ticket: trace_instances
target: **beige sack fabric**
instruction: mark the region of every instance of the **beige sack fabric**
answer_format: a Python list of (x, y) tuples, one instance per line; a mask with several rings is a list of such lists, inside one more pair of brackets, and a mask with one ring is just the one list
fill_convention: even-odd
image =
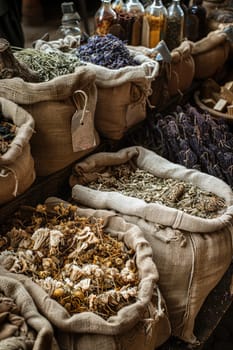
[(34, 131), (34, 121), (31, 115), (22, 108), (11, 101), (1, 97), (0, 100), (0, 107), (2, 116), (17, 127), (15, 137), (12, 141), (9, 148), (5, 153), (0, 155), (0, 205), (10, 201), (18, 195), (23, 193), (31, 186), (35, 179), (34, 161), (31, 154), (30, 141)]
[(191, 52), (194, 59), (195, 65), (195, 73), (194, 78), (199, 79), (204, 79), (213, 77), (214, 75), (218, 73), (223, 69), (224, 65), (228, 58), (230, 50), (230, 42), (227, 38), (227, 34), (221, 29), (219, 29), (209, 33), (206, 37), (192, 44), (192, 48)]
[[(191, 49), (192, 47), (190, 42), (186, 40), (182, 42), (180, 46), (175, 49), (171, 51), (171, 61), (170, 63), (162, 61), (159, 62), (159, 72), (152, 82), (151, 84), (152, 92), (149, 98), (150, 103), (154, 106), (158, 108), (164, 108), (169, 101), (172, 96), (178, 95), (182, 96), (182, 93), (186, 91), (191, 85), (194, 77), (195, 67), (194, 60), (191, 54)], [(151, 49), (140, 47), (137, 49), (149, 57), (151, 56)], [(155, 51), (154, 56), (158, 54)]]
[(158, 313), (157, 306), (149, 302), (148, 309), (144, 315), (142, 315), (142, 321), (140, 321), (130, 330), (121, 334), (117, 335), (93, 334), (78, 334), (58, 331), (56, 334), (56, 338), (62, 350), (96, 350), (100, 349), (107, 350), (155, 350), (167, 340), (170, 334), (170, 324), (167, 316), (161, 317), (157, 320), (155, 315)]
[(7, 272), (4, 268), (0, 267), (0, 295), (1, 305), (0, 309), (1, 323), (0, 346), (1, 350), (17, 350), (22, 349), (43, 350), (47, 349), (52, 350), (59, 350), (59, 347), (56, 342), (53, 333), (53, 328), (49, 321), (39, 313), (32, 298), (23, 285)]
[[(95, 84), (95, 75), (94, 71), (86, 67), (82, 66), (77, 68), (76, 73), (69, 74), (55, 78), (47, 82), (37, 83), (28, 83), (19, 78), (7, 79), (0, 80), (0, 95), (20, 105), (30, 113), (35, 121), (35, 132), (32, 137), (31, 142), (32, 154), (35, 161), (36, 172), (38, 176), (46, 176), (63, 168), (91, 152), (99, 144), (99, 138), (94, 126), (94, 115), (97, 97), (97, 92)], [(82, 149), (77, 151), (77, 146), (82, 143)]]
[[(86, 209), (77, 208), (77, 215), (81, 217), (96, 218), (103, 218), (105, 231), (114, 238), (125, 243), (130, 248), (134, 249), (140, 284), (139, 282), (137, 297), (135, 302), (121, 308), (117, 314), (106, 319), (90, 311), (83, 312), (70, 315), (66, 309), (60, 304), (49, 296), (43, 289), (29, 278), (23, 275), (4, 271), (4, 256), (1, 256), (0, 285), (2, 276), (9, 278), (15, 281), (15, 291), (17, 292), (19, 282), (23, 285), (35, 303), (40, 313), (55, 327), (58, 340), (61, 350), (90, 350), (97, 349), (99, 345), (102, 350), (118, 349), (153, 350), (167, 340), (170, 335), (170, 325), (167, 315), (166, 306), (157, 285), (158, 279), (158, 271), (152, 259), (152, 250), (149, 244), (144, 237), (143, 233), (137, 226), (127, 222), (121, 217), (110, 211)], [(69, 204), (57, 198), (48, 198), (46, 204), (48, 211), (61, 202)], [(20, 292), (17, 298), (21, 298)]]
[(95, 120), (97, 131), (102, 135), (107, 138), (115, 140), (121, 139), (128, 130), (133, 126), (146, 118), (146, 102), (148, 97), (151, 93), (151, 81), (157, 76), (159, 68), (159, 64), (140, 53), (132, 51), (130, 52), (140, 64), (136, 66), (129, 66), (115, 70), (89, 63), (86, 65), (96, 71), (96, 84), (98, 91), (98, 96), (95, 114)]
[(194, 60), (191, 54), (191, 44), (189, 41), (185, 41), (180, 44), (180, 46), (171, 51), (171, 56), (172, 58), (171, 63), (168, 69), (168, 89), (171, 97), (178, 94), (183, 92), (189, 88), (192, 84), (195, 72), (195, 65)]
[[(88, 207), (110, 209), (122, 214), (127, 221), (137, 224), (143, 231), (153, 250), (154, 257), (159, 273), (159, 286), (166, 301), (171, 322), (173, 335), (191, 343), (195, 343), (194, 326), (195, 319), (207, 296), (220, 280), (230, 264), (232, 256), (233, 195), (230, 187), (221, 180), (193, 169), (188, 169), (183, 166), (173, 163), (142, 147), (129, 147), (114, 153), (97, 153), (76, 164), (74, 168), (74, 174), (70, 177), (70, 182), (73, 187), (72, 196), (77, 202)], [(81, 179), (94, 178), (98, 170), (104, 171), (107, 166), (126, 163), (129, 159), (134, 162), (135, 166), (159, 177), (176, 179), (190, 183), (206, 191), (216, 194), (225, 200), (227, 208), (220, 216), (212, 219), (203, 218), (186, 213), (180, 210), (156, 203), (147, 203), (143, 200), (132, 197), (127, 197), (120, 193), (95, 190), (82, 185), (75, 184)]]

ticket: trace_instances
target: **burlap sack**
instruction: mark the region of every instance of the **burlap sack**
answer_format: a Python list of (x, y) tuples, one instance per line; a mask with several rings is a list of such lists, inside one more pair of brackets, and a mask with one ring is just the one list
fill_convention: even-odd
[[(151, 84), (152, 92), (149, 98), (150, 103), (154, 106), (158, 108), (164, 108), (171, 98), (176, 95), (180, 95), (188, 89), (191, 85), (193, 81), (194, 76), (195, 68), (194, 60), (191, 54), (191, 42), (187, 41), (182, 42), (180, 46), (175, 49), (171, 51), (171, 61), (170, 63), (162, 61), (159, 62), (159, 72), (152, 82)], [(146, 48), (140, 48), (144, 54), (150, 57), (151, 53), (151, 50)]]
[(177, 48), (171, 51), (171, 63), (168, 69), (168, 77), (167, 75), (168, 83), (168, 90), (171, 97), (178, 94), (183, 92), (188, 89), (191, 85), (194, 77), (195, 69), (195, 64), (193, 58), (191, 54), (191, 44), (189, 41), (185, 41)]
[(194, 59), (195, 65), (195, 73), (194, 78), (199, 79), (204, 79), (212, 77), (216, 74), (220, 72), (223, 68), (228, 58), (230, 49), (230, 43), (227, 38), (227, 34), (221, 29), (219, 29), (209, 33), (206, 37), (194, 43), (192, 43), (192, 47), (191, 52)]
[(4, 98), (0, 97), (0, 104), (1, 114), (10, 122), (17, 126), (16, 135), (12, 141), (9, 148), (6, 153), (0, 155), (0, 205), (5, 203), (26, 191), (31, 186), (35, 179), (34, 161), (31, 154), (30, 141), (34, 131), (34, 120), (30, 114), (16, 104)]
[(49, 321), (39, 313), (32, 298), (24, 286), (6, 271), (3, 267), (0, 267), (0, 293), (9, 299), (4, 303), (4, 300), (1, 300), (1, 306), (0, 310), (1, 320), (1, 327), (0, 346), (1, 350), (20, 350), (18, 349), (27, 350), (25, 349), (42, 350), (48, 349), (51, 350), (59, 350), (59, 347), (56, 342), (54, 336), (53, 328)]
[(207, 21), (209, 16), (209, 15), (219, 9), (221, 9), (227, 6), (227, 0), (214, 1), (210, 1), (206, 0), (204, 2), (203, 0), (202, 6), (206, 9)]
[[(194, 60), (191, 54), (191, 44), (187, 39), (181, 43), (181, 45), (175, 49), (171, 51), (171, 62), (169, 63), (163, 60), (159, 61), (159, 72), (151, 83), (152, 92), (148, 99), (151, 105), (156, 107), (160, 109), (165, 107), (171, 98), (172, 97), (178, 95), (182, 96), (183, 92), (185, 92), (191, 85), (193, 81), (195, 68)], [(149, 57), (154, 57), (156, 60), (157, 51), (152, 52), (151, 49), (141, 46), (136, 49), (141, 51), (145, 55)]]
[(115, 140), (121, 139), (128, 130), (133, 126), (146, 118), (146, 104), (148, 96), (151, 94), (151, 81), (157, 76), (159, 68), (159, 64), (155, 61), (135, 51), (131, 51), (131, 53), (140, 64), (137, 66), (129, 66), (115, 70), (89, 63), (86, 64), (96, 71), (96, 83), (98, 91), (98, 96), (95, 114), (95, 122), (97, 130), (100, 134), (107, 138)]
[[(100, 349), (105, 350), (116, 349), (121, 350), (125, 349), (146, 350), (153, 350), (167, 340), (170, 335), (170, 324), (167, 316), (166, 307), (162, 296), (158, 288), (157, 283), (159, 278), (157, 269), (152, 259), (152, 250), (149, 244), (145, 239), (141, 230), (135, 225), (126, 222), (122, 217), (118, 216), (113, 212), (100, 210), (85, 209), (77, 208), (77, 215), (81, 217), (88, 216), (100, 217), (104, 219), (104, 226), (106, 231), (114, 238), (125, 242), (125, 244), (135, 250), (137, 267), (138, 267), (140, 282), (138, 290), (138, 296), (136, 302), (120, 309), (116, 315), (110, 317), (106, 320), (100, 316), (91, 312), (84, 312), (70, 315), (63, 306), (49, 297), (47, 293), (30, 279), (22, 274), (16, 274), (4, 271), (2, 267), (0, 271), (0, 285), (1, 283), (1, 276), (6, 276), (15, 280), (15, 290), (17, 291), (17, 281), (21, 282), (34, 301), (39, 311), (55, 328), (58, 341), (61, 350), (87, 350)], [(46, 202), (47, 207), (52, 209), (55, 205), (62, 201), (57, 198), (48, 198)], [(2, 265), (5, 261), (1, 260)], [(20, 300), (21, 295), (17, 296)]]
[[(153, 250), (155, 262), (159, 272), (159, 285), (167, 304), (169, 316), (172, 327), (172, 334), (192, 344), (197, 342), (194, 332), (194, 325), (196, 317), (207, 296), (220, 280), (229, 266), (232, 258), (232, 246), (233, 196), (231, 188), (221, 180), (193, 169), (188, 169), (183, 166), (170, 162), (154, 153), (141, 147), (129, 147), (114, 153), (98, 153), (85, 159), (81, 162), (77, 163), (74, 169), (74, 175), (69, 179), (72, 186), (72, 197), (79, 203), (88, 207), (112, 209), (122, 214), (127, 221), (137, 224), (143, 231)], [(75, 184), (80, 179), (86, 179), (93, 177), (98, 170), (104, 171), (105, 167), (124, 163), (129, 160), (133, 161), (136, 167), (143, 169), (159, 177), (179, 179), (197, 186), (204, 190), (211, 192), (225, 199), (227, 208), (221, 216), (213, 219), (207, 219), (191, 215), (179, 210), (155, 203), (148, 203), (139, 199), (125, 196), (117, 192), (104, 192), (91, 189), (86, 186)]]
[[(32, 137), (31, 142), (32, 155), (35, 161), (35, 168), (38, 176), (46, 176), (63, 168), (91, 152), (99, 144), (99, 139), (94, 127), (94, 115), (97, 97), (97, 92), (95, 84), (95, 73), (89, 68), (82, 66), (77, 68), (76, 73), (60, 76), (47, 82), (37, 83), (28, 83), (19, 78), (7, 79), (0, 80), (0, 95), (20, 105), (24, 108), (31, 114), (35, 121), (35, 132)], [(76, 111), (76, 118), (78, 113), (82, 113), (81, 118), (84, 123), (78, 127), (83, 129), (82, 136), (84, 145), (84, 149), (76, 152), (73, 148), (72, 137), (72, 121)], [(81, 95), (77, 95), (80, 91), (84, 93), (87, 98), (87, 103), (83, 103), (83, 99)], [(94, 135), (88, 144), (86, 140), (90, 137), (92, 131)], [(74, 100), (75, 95), (78, 98)]]

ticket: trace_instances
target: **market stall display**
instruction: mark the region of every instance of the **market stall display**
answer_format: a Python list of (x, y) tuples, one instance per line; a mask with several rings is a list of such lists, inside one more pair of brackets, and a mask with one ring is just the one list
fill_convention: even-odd
[[(47, 321), (44, 332), (48, 334), (51, 349), (72, 350), (104, 349), (155, 350), (165, 343), (165, 350), (169, 348), (170, 335), (175, 336), (181, 349), (199, 345), (210, 329), (196, 332), (199, 313), (213, 291), (230, 269), (232, 256), (232, 240), (233, 137), (231, 120), (232, 106), (231, 64), (232, 56), (232, 27), (223, 12), (212, 12), (212, 19), (225, 21), (200, 40), (187, 40), (188, 10), (181, 6), (184, 12), (184, 22), (172, 17), (166, 29), (173, 29), (171, 35), (155, 47), (144, 42), (145, 46), (139, 46), (141, 25), (149, 32), (150, 14), (146, 10), (139, 18), (130, 6), (141, 2), (129, 0), (126, 7), (122, 1), (114, 1), (112, 6), (117, 16), (108, 31), (106, 17), (98, 22), (99, 35), (93, 35), (83, 40), (70, 34), (49, 42), (49, 34), (34, 42), (31, 49), (14, 49), (14, 54), (5, 55), (10, 45), (3, 46), (1, 61), (11, 63), (1, 68), (0, 94), (33, 117), (34, 129), (28, 138), (32, 153), (33, 180), (37, 179), (37, 188), (21, 197), (22, 203), (27, 203), (16, 217), (12, 215), (20, 202), (14, 200), (15, 196), (26, 191), (17, 191), (15, 172), (9, 179), (3, 171), (1, 191), (11, 190), (10, 204), (2, 206), (0, 248), (1, 280), (11, 278), (13, 290), (27, 291), (32, 299), (31, 305)], [(27, 319), (19, 313), (23, 328), (28, 327), (23, 340), (16, 337), (21, 328), (9, 327), (10, 334), (1, 345), (42, 349), (41, 341), (37, 340), (39, 329), (27, 324)], [(16, 136), (16, 126), (5, 119), (0, 124), (3, 139), (0, 160), (13, 151), (11, 142)], [(55, 193), (55, 187), (65, 198), (50, 198), (43, 204), (32, 207), (38, 199)], [(231, 297), (228, 283), (223, 298), (222, 308), (229, 304)], [(128, 45), (131, 33), (138, 40), (136, 46)], [(8, 211), (12, 229), (6, 229), (5, 216)], [(1, 290), (3, 299), (11, 297), (8, 291)], [(110, 7), (110, 1), (103, 1), (103, 7)], [(173, 49), (170, 38), (178, 40)], [(12, 305), (17, 303), (13, 293)], [(143, 264), (150, 261), (150, 269)], [(144, 281), (144, 272), (149, 274)]]

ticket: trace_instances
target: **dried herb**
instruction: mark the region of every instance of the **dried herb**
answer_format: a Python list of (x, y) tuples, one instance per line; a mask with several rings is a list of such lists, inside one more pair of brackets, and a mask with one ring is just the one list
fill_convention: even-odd
[(56, 77), (74, 72), (76, 67), (83, 65), (75, 54), (59, 52), (47, 53), (34, 49), (27, 48), (14, 53), (15, 57), (20, 61), (27, 65), (31, 69), (39, 74), (41, 80), (46, 81), (50, 80)]
[(1, 37), (0, 40), (0, 79), (10, 79), (15, 77), (19, 77), (25, 81), (34, 83), (40, 81), (38, 74), (28, 67), (23, 62), (19, 62), (14, 55), (11, 47), (9, 42), (5, 39)]
[(110, 69), (118, 69), (127, 66), (134, 66), (138, 64), (132, 56), (123, 41), (111, 34), (108, 34), (104, 36), (100, 36), (96, 35), (89, 38), (87, 44), (80, 46), (77, 50), (77, 55), (79, 59), (85, 62), (89, 62), (98, 65), (103, 66)]
[(172, 0), (172, 1), (169, 7), (168, 5), (167, 14), (167, 20), (166, 29), (165, 40), (167, 45), (170, 50), (172, 50), (180, 45), (183, 38), (184, 28), (184, 12), (181, 6), (180, 5), (180, 1), (178, 0)]
[(138, 198), (143, 200), (148, 203), (156, 202), (165, 205), (181, 210), (189, 214), (205, 218), (212, 218), (219, 215), (225, 207), (225, 200), (212, 193), (199, 189), (200, 188), (189, 183), (170, 178), (160, 178), (142, 169), (132, 167), (129, 162), (118, 166), (112, 166), (107, 169), (104, 169), (103, 173), (97, 173), (98, 175), (96, 179), (88, 183), (88, 187), (103, 191), (116, 191), (124, 195)]
[(157, 113), (152, 110), (148, 112), (147, 118), (144, 122), (135, 132), (128, 134), (124, 144), (125, 146), (140, 145), (153, 151), (165, 158), (175, 163), (181, 164), (189, 168), (196, 169), (225, 181), (230, 186), (233, 188), (233, 136), (231, 125), (222, 119), (215, 119), (207, 112), (201, 112), (195, 107), (190, 104), (182, 106), (177, 106), (176, 109), (169, 114), (163, 113)]
[(136, 301), (139, 279), (135, 259), (135, 252), (122, 242), (110, 236), (103, 227), (103, 219), (92, 217), (79, 217), (76, 213), (77, 207), (72, 205), (63, 205), (62, 203), (54, 207), (54, 212), (48, 211), (45, 205), (39, 205), (35, 208), (30, 208), (31, 212), (24, 210), (17, 212), (8, 226), (1, 227), (0, 245), (1, 249), (0, 260), (4, 267), (13, 273), (22, 273), (30, 277), (52, 297), (65, 307), (70, 314), (87, 311), (91, 311), (106, 319), (115, 314), (124, 306)]
[(17, 126), (5, 119), (4, 117), (0, 116), (0, 155), (2, 155), (7, 152), (13, 139), (15, 138), (16, 134)]

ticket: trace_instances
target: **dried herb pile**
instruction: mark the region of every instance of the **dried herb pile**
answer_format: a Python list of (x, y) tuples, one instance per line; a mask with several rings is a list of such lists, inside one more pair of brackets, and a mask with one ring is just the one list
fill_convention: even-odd
[(89, 38), (87, 44), (81, 46), (77, 49), (76, 53), (80, 60), (98, 65), (103, 66), (110, 69), (117, 69), (128, 66), (134, 66), (139, 64), (135, 60), (126, 46), (123, 41), (111, 34), (108, 34), (104, 36), (94, 35)]
[(96, 179), (88, 183), (88, 187), (103, 191), (116, 191), (124, 195), (134, 197), (145, 200), (148, 203), (156, 202), (171, 207), (181, 210), (189, 214), (205, 218), (212, 218), (218, 216), (225, 207), (225, 201), (221, 198), (213, 194), (203, 190), (191, 184), (169, 178), (160, 178), (141, 169), (133, 167), (130, 162), (117, 166), (112, 166), (105, 169), (103, 173), (99, 173)]
[(161, 113), (149, 112), (146, 120), (137, 131), (127, 136), (126, 145), (141, 145), (156, 152), (158, 154), (171, 161), (185, 166), (188, 168), (196, 169), (221, 179), (233, 188), (233, 134), (228, 123), (222, 119), (215, 119), (206, 112), (200, 112), (193, 106), (189, 104), (182, 107), (177, 105), (176, 110), (167, 115)]
[(132, 303), (136, 300), (139, 281), (135, 260), (135, 252), (127, 247), (124, 243), (113, 238), (103, 229), (103, 219), (92, 217), (80, 217), (76, 215), (76, 206), (69, 205), (65, 206), (61, 204), (55, 207), (53, 212), (48, 212), (45, 205), (38, 205), (37, 207), (19, 211), (10, 223), (1, 228), (0, 245), (1, 249), (0, 260), (4, 267), (11, 272), (25, 274), (38, 284), (53, 298), (66, 308), (70, 314), (91, 311), (106, 319), (110, 316), (115, 314), (124, 306)]
[(15, 138), (17, 129), (16, 125), (15, 125), (7, 120), (1, 115), (0, 116), (0, 156), (7, 152), (13, 139)]
[(27, 65), (27, 67), (34, 71), (38, 73), (41, 81), (48, 81), (58, 76), (69, 74), (74, 72), (76, 67), (83, 65), (75, 54), (59, 52), (50, 52), (48, 53), (34, 49), (27, 48), (22, 50), (21, 50), (14, 53), (15, 57), (20, 61)]

